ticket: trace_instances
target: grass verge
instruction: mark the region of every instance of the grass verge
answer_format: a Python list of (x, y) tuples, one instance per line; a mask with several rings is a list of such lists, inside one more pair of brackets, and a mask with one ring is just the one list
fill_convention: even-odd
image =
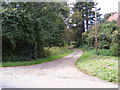
[(72, 50), (68, 50), (66, 53), (52, 56), (46, 57), (48, 58), (37, 59), (34, 61), (23, 61), (19, 62), (21, 61), (17, 62), (19, 61), (15, 62), (6, 62), (2, 63), (0, 67), (6, 67), (10, 66), (8, 67), (15, 66), (25, 66), (37, 64), (43, 63), (51, 61), (64, 57), (64, 56), (68, 55), (73, 52)]
[(87, 50), (89, 51), (85, 51), (84, 53), (76, 63), (76, 66), (82, 71), (86, 73), (100, 78), (107, 81), (112, 82), (118, 83), (118, 57), (109, 56), (105, 56), (93, 54), (95, 53), (95, 50)]

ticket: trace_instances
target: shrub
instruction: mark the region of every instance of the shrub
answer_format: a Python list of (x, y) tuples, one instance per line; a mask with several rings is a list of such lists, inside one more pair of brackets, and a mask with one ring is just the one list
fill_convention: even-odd
[[(119, 56), (119, 52), (120, 54), (119, 50), (120, 50), (118, 46), (120, 45), (120, 28), (118, 27), (117, 26), (116, 22), (112, 21), (114, 22), (107, 22), (100, 24), (99, 23), (98, 32), (98, 48), (103, 50), (99, 50), (96, 54), (100, 55), (98, 54), (102, 55), (111, 56), (109, 55)], [(94, 27), (92, 28), (88, 31), (83, 33), (82, 36), (84, 44), (85, 45), (89, 46), (87, 47), (89, 48), (93, 48), (91, 49), (95, 48), (95, 32)]]
[(95, 51), (93, 52), (97, 55), (108, 56), (112, 56), (112, 51), (110, 50), (103, 49), (101, 50)]
[(47, 56), (52, 56), (66, 53), (68, 50), (68, 48), (66, 47), (49, 47), (51, 48), (47, 47), (43, 49), (45, 49), (46, 56), (49, 57)]
[(112, 52), (113, 55), (118, 56), (120, 55), (120, 51), (119, 53), (120, 47), (119, 49), (120, 41), (120, 27), (119, 29), (114, 31), (112, 37), (112, 42), (110, 48)]

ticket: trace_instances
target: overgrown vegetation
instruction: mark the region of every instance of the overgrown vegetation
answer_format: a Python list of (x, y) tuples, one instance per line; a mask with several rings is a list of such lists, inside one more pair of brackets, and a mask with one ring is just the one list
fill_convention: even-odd
[[(108, 17), (105, 16), (104, 18), (97, 22), (98, 38), (97, 37), (98, 41), (98, 50), (94, 53), (97, 55), (108, 56), (112, 56), (119, 57), (120, 53), (120, 46), (119, 48), (120, 43), (119, 38), (120, 40), (120, 28), (117, 23), (117, 21), (112, 21), (110, 22), (106, 19), (108, 19), (110, 15), (106, 16)], [(82, 38), (84, 45), (83, 45), (85, 50), (91, 49), (91, 50), (95, 51), (95, 27), (94, 24), (91, 28), (82, 34)]]
[(104, 80), (106, 80), (110, 82), (113, 82), (118, 83), (118, 60), (120, 53), (120, 46), (119, 48), (120, 43), (119, 38), (120, 40), (120, 27), (118, 27), (116, 21), (108, 22), (105, 17), (105, 19), (102, 20), (102, 22), (98, 22), (98, 50), (95, 50), (95, 27), (93, 26), (87, 31), (82, 34), (82, 38), (84, 45), (80, 47), (81, 49), (85, 51), (84, 53), (77, 62), (76, 64), (78, 68), (84, 72), (94, 76), (96, 76)]
[[(83, 44), (82, 36), (82, 32), (83, 34), (87, 29), (88, 31), (90, 27), (94, 25), (95, 19), (94, 21), (95, 16), (95, 12), (94, 11), (95, 7), (95, 3), (94, 2), (90, 2), (85, 0), (85, 2), (79, 2), (79, 0), (75, 0), (78, 2), (75, 3), (73, 8), (72, 8), (74, 12), (71, 17), (71, 19), (70, 26), (73, 31), (74, 31), (75, 35), (75, 40), (76, 42), (74, 47), (78, 47)], [(100, 19), (101, 14), (99, 13), (100, 9), (99, 7), (97, 10), (97, 20), (101, 20)]]
[(67, 17), (69, 12), (69, 8), (68, 8), (66, 3), (65, 2), (61, 3), (47, 2), (11, 2), (7, 3), (3, 2), (2, 4), (3, 10), (2, 14), (1, 12), (2, 18), (2, 61), (4, 62), (21, 61), (25, 61), (34, 60), (37, 58), (43, 58), (47, 57), (46, 51), (45, 51), (44, 47), (51, 47), (56, 46), (60, 47), (64, 46), (64, 42), (62, 38), (62, 35), (63, 31), (65, 28), (66, 27), (64, 22)]
[[(116, 22), (115, 21), (111, 22), (107, 22), (107, 21), (103, 23), (99, 23), (98, 32), (99, 32), (98, 35), (98, 46), (99, 50), (98, 54), (107, 54), (105, 55), (109, 56), (107, 55), (112, 56), (110, 55), (115, 56), (119, 56), (120, 52), (119, 54), (119, 50), (120, 40), (119, 42), (120, 36), (120, 28), (118, 27)], [(91, 30), (88, 31), (83, 33), (83, 40), (84, 44), (88, 46), (89, 48), (93, 49), (95, 46), (95, 40), (94, 27), (92, 27)]]
[(110, 56), (106, 56), (105, 52), (106, 54), (105, 50), (104, 53), (98, 55), (98, 53), (96, 53), (96, 50), (90, 50), (90, 49), (88, 50), (84, 48), (81, 49), (86, 51), (84, 53), (76, 63), (76, 66), (82, 71), (86, 73), (100, 78), (104, 80), (106, 80), (110, 82), (113, 82), (118, 83), (118, 57)]
[(27, 61), (18, 61), (12, 62), (14, 61), (10, 62), (11, 61), (7, 62), (3, 62), (0, 66), (0, 67), (3, 66), (1, 67), (15, 66), (24, 66), (38, 64), (47, 62), (58, 59), (59, 58), (63, 57), (73, 52), (71, 51), (73, 50), (70, 50), (67, 48), (60, 47), (62, 48), (58, 47), (53, 47), (51, 48), (45, 48), (45, 49), (47, 56), (46, 58), (39, 58), (35, 60)]

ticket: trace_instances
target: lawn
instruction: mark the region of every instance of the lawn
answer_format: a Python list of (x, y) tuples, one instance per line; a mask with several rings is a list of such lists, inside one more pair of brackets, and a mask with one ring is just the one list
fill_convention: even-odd
[(84, 53), (76, 63), (76, 66), (82, 71), (90, 75), (92, 75), (98, 77), (102, 79), (110, 82), (114, 82), (117, 83), (118, 81), (118, 57), (109, 56), (105, 56), (99, 55), (94, 54), (95, 51), (93, 50), (89, 51), (91, 50), (87, 51), (84, 52)]

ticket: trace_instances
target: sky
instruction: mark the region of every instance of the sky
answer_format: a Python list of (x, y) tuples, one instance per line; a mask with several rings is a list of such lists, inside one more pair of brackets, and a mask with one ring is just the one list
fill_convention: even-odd
[[(104, 15), (105, 13), (118, 12), (118, 3), (120, 0), (97, 0), (96, 1), (98, 3), (97, 8), (101, 8), (101, 9), (100, 13)], [(67, 1), (73, 2), (77, 1), (75, 0), (69, 0)], [(6, 1), (8, 0), (3, 0)], [(85, 0), (80, 0), (83, 1)], [(93, 0), (94, 2), (95, 0)], [(88, 1), (89, 1), (90, 0), (88, 0)], [(119, 7), (120, 9), (120, 6)]]
[[(97, 8), (101, 8), (101, 9), (100, 13), (104, 15), (105, 13), (118, 12), (118, 3), (120, 0), (97, 0), (96, 1), (98, 3)], [(76, 0), (71, 0), (69, 1), (74, 2)], [(93, 0), (94, 2), (95, 0)], [(119, 7), (120, 7), (120, 6), (119, 5)]]
[[(101, 8), (101, 12), (99, 12), (103, 14), (113, 12), (118, 12), (118, 3), (120, 0), (97, 0), (95, 1), (99, 3), (98, 4), (97, 7), (100, 8)], [(120, 9), (120, 6), (119, 7)]]

